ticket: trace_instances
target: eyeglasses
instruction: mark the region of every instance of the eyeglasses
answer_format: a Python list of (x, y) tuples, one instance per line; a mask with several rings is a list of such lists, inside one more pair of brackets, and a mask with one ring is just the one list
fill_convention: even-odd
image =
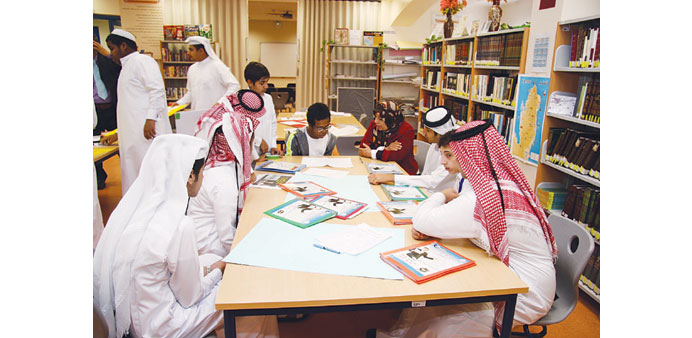
[(331, 126), (332, 125), (328, 125), (325, 127), (312, 127), (315, 131), (320, 132), (324, 132), (329, 130)]

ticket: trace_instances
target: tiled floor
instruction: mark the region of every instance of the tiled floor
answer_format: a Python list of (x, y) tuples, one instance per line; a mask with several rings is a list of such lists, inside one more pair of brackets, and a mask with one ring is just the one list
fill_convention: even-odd
[[(376, 311), (366, 311), (313, 314), (302, 320), (294, 322), (281, 322), (279, 326), (281, 337), (286, 338), (321, 338), (325, 337), (336, 338), (365, 337), (365, 332), (370, 328), (389, 328), (394, 322), (398, 315), (398, 310), (378, 310)], [(588, 295), (580, 291), (580, 300), (577, 306), (570, 316), (563, 322), (548, 327), (547, 338), (587, 338), (600, 337), (600, 304), (591, 299)], [(99, 198), (105, 223), (121, 197), (119, 157), (115, 156), (103, 162), (104, 168), (108, 174), (105, 189), (99, 191)], [(514, 330), (519, 331), (520, 327)]]

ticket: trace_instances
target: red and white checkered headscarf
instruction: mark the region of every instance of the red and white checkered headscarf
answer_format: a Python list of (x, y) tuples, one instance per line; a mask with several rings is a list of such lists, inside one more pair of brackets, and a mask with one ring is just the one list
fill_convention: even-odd
[[(558, 251), (552, 231), (545, 214), (523, 173), (519, 168), (503, 140), (491, 123), (484, 121), (472, 121), (457, 129), (450, 147), (467, 179), (471, 184), (477, 198), (474, 214), (474, 221), (479, 222), (487, 232), (490, 250), (509, 267), (509, 254), (507, 233), (507, 223), (517, 220), (534, 224), (542, 229), (545, 239), (552, 251), (553, 261), (556, 261)], [(495, 303), (495, 320), (500, 324), (504, 308), (504, 302)]]
[[(239, 192), (238, 212), (241, 212), (250, 183), (252, 152), (250, 146), (251, 133), (258, 127), (260, 118), (265, 114), (264, 101), (260, 95), (250, 90), (241, 90), (222, 99), (203, 114), (199, 121), (195, 135), (207, 139), (211, 145), (207, 165), (212, 167), (237, 162), (243, 170), (239, 176), (240, 186)], [(219, 137), (216, 131), (221, 126), (223, 131), (223, 137)]]

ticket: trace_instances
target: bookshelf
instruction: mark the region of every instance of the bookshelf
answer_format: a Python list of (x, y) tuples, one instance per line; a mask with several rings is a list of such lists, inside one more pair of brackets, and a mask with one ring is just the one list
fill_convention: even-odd
[(378, 50), (377, 46), (326, 44), (325, 75), (325, 88), (327, 96), (327, 104), (332, 111), (337, 111), (337, 88), (342, 87), (373, 88), (376, 94), (375, 99), (379, 96), (379, 81)]
[[(600, 16), (591, 16), (584, 18), (558, 22), (556, 29), (554, 58), (550, 78), (549, 96), (556, 92), (575, 94), (576, 101), (573, 115), (577, 115), (582, 101), (582, 112), (590, 112), (581, 116), (573, 116), (547, 113), (543, 123), (541, 156), (538, 165), (536, 179), (536, 191), (550, 187), (559, 187), (566, 189), (574, 185), (581, 186), (580, 190), (588, 190), (597, 194), (587, 202), (586, 196), (581, 199), (581, 206), (587, 209), (581, 216), (570, 215), (568, 203), (562, 208), (547, 211), (572, 220), (590, 231), (600, 249), (600, 166), (600, 152), (594, 149), (600, 148), (600, 58), (595, 50), (597, 44), (591, 45), (595, 51), (590, 53), (589, 41), (579, 37), (580, 33), (589, 36), (589, 28), (598, 29), (591, 32), (596, 39), (590, 42), (598, 42), (600, 27)], [(589, 263), (580, 280), (579, 287), (592, 298), (600, 302), (599, 276), (600, 272), (600, 263)], [(562, 160), (557, 160), (557, 142), (562, 129), (571, 131), (576, 135), (563, 152), (574, 151), (568, 156), (563, 153)], [(580, 156), (574, 141), (580, 136), (584, 137), (581, 144), (585, 152)], [(585, 91), (584, 100), (581, 95), (586, 83), (592, 84), (592, 92)], [(600, 262), (600, 250), (590, 260)], [(574, 42), (577, 42), (583, 46), (574, 51)], [(577, 52), (581, 52), (582, 59), (580, 59)], [(586, 92), (591, 95), (587, 101)], [(593, 153), (589, 158), (589, 148)]]
[[(511, 132), (510, 128), (516, 105), (516, 89), (518, 74), (524, 73), (530, 27), (519, 28), (446, 39), (425, 45), (422, 56), (420, 97), (419, 102), (419, 128), (422, 114), (432, 107), (438, 105), (445, 105), (457, 119), (467, 122), (474, 120), (492, 118), (497, 128), (509, 143)], [(419, 134), (419, 139), (424, 138)]]
[[(188, 52), (188, 45), (186, 42), (177, 40), (160, 40), (161, 57), (160, 67), (163, 77), (166, 94), (167, 102), (172, 102), (182, 98), (186, 91), (187, 71), (194, 62), (190, 58)], [(216, 49), (217, 47), (215, 42), (212, 42), (212, 48)]]

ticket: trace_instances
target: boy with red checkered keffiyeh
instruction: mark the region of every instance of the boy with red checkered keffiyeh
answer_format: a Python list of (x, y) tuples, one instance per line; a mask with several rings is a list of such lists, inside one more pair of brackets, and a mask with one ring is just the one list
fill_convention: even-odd
[[(501, 137), (489, 121), (473, 121), (452, 132), (444, 135), (438, 144), (443, 157), (441, 162), (450, 173), (460, 173), (463, 178), (456, 189), (448, 189), (434, 194), (420, 204), (417, 213), (413, 219), (413, 237), (418, 240), (428, 239), (430, 235), (437, 238), (467, 238), (509, 266), (529, 288), (529, 293), (518, 294), (513, 325), (530, 324), (544, 316), (552, 306), (555, 290), (555, 272), (554, 263), (557, 257), (557, 247), (547, 218), (525, 177), (517, 165)], [(404, 310), (399, 320), (390, 332), (378, 332), (378, 337), (449, 337), (454, 336), (475, 337), (492, 337), (493, 328), (500, 325), (504, 303), (480, 303)]]

